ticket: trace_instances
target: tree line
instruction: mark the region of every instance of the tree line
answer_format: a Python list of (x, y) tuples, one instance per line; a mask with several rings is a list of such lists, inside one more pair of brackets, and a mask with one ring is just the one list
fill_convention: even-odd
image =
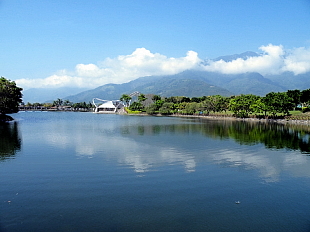
[[(193, 97), (191, 98), (182, 96), (162, 97), (158, 95), (153, 95), (152, 99), (152, 103), (148, 105), (144, 104), (146, 98), (144, 94), (140, 94), (137, 101), (134, 102), (127, 108), (132, 111), (141, 111), (151, 115), (156, 114), (168, 115), (175, 114), (184, 114), (189, 115), (198, 114), (209, 115), (213, 113), (220, 113), (224, 114), (229, 111), (236, 117), (270, 117), (275, 118), (281, 116), (288, 116), (291, 110), (300, 110), (305, 113), (309, 110), (310, 102), (310, 89), (304, 90), (289, 90), (286, 92), (271, 92), (263, 97), (251, 94), (243, 94), (236, 96), (225, 97), (218, 95), (198, 97)], [(120, 99), (128, 103), (132, 99), (127, 95), (123, 95)]]
[(66, 110), (80, 111), (79, 110), (87, 111), (93, 108), (93, 107), (92, 103), (88, 102), (90, 103), (82, 102), (74, 103), (68, 100), (65, 100), (58, 98), (51, 103), (31, 103), (29, 102), (25, 104), (23, 103), (22, 102), (20, 108), (27, 110), (28, 109), (33, 109), (37, 110), (44, 109)]

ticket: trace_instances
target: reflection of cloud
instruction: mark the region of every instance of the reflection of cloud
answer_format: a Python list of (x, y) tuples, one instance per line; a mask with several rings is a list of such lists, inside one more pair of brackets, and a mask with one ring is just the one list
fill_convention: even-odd
[(46, 137), (50, 144), (52, 144), (62, 148), (65, 148), (67, 144), (71, 143), (70, 142), (70, 138), (69, 138), (64, 134), (56, 132), (57, 133), (51, 133), (46, 135)]
[(76, 149), (77, 155), (82, 157), (84, 156), (88, 156), (86, 157), (92, 158), (93, 154), (95, 153), (94, 148), (90, 145), (84, 145), (82, 146), (77, 146)]
[(187, 154), (184, 152), (179, 151), (175, 148), (170, 147), (170, 148), (165, 149), (161, 150), (161, 156), (165, 162), (172, 164), (173, 163), (181, 163), (184, 165), (187, 172), (191, 172), (195, 171), (196, 163), (195, 159), (194, 158), (191, 154)]
[[(295, 175), (302, 176), (306, 176), (310, 177), (309, 161), (306, 156), (301, 155), (296, 153), (291, 153), (291, 152), (279, 155), (278, 153), (282, 151), (271, 151), (262, 150), (255, 153), (251, 150), (248, 152), (242, 149), (234, 150), (223, 149), (218, 151), (218, 153), (214, 153), (210, 156), (216, 163), (223, 164), (229, 164), (232, 166), (243, 166), (248, 169), (255, 169), (259, 170), (263, 179), (267, 182), (275, 182), (279, 181), (279, 177), (281, 172), (285, 171), (289, 171)], [(278, 154), (273, 154), (275, 152)]]
[(279, 180), (279, 174), (281, 171), (276, 163), (272, 163), (270, 159), (270, 156), (266, 156), (261, 154), (253, 153), (242, 152), (242, 150), (237, 150), (239, 151), (234, 150), (222, 149), (224, 150), (219, 150), (219, 152), (212, 155), (212, 159), (218, 163), (228, 163), (232, 165), (233, 166), (239, 166), (241, 165), (251, 169), (258, 169), (261, 173), (262, 177), (268, 182), (275, 182)]
[[(174, 164), (179, 163), (183, 164), (187, 171), (195, 171), (195, 162), (194, 158), (188, 155), (183, 154), (175, 149), (170, 147), (158, 147), (150, 144), (146, 144), (140, 143), (130, 138), (126, 137), (101, 137), (100, 143), (96, 140), (91, 143), (93, 154), (99, 155), (101, 151), (109, 151), (107, 152), (114, 155), (120, 164), (133, 166), (135, 172), (142, 173), (148, 171), (152, 167), (157, 165), (161, 163), (165, 163)], [(78, 150), (82, 152), (81, 146), (84, 146), (80, 144), (76, 144)]]
[(305, 163), (305, 156), (297, 155), (294, 156), (290, 155), (286, 155), (284, 158), (284, 165), (285, 167), (289, 167), (293, 165), (301, 165)]
[[(65, 131), (69, 128), (58, 126), (60, 127), (51, 129), (46, 137), (48, 143), (61, 148), (65, 148), (70, 146), (75, 148), (76, 154), (79, 158), (85, 157), (90, 158), (103, 154), (107, 158), (115, 158), (119, 164), (132, 166), (135, 172), (140, 173), (147, 172), (152, 167), (163, 163), (176, 164), (182, 164), (185, 168), (187, 172), (195, 171), (196, 162), (193, 156), (171, 147), (157, 147), (156, 145), (141, 143), (128, 137), (114, 136), (109, 136), (108, 130), (113, 129), (110, 124), (105, 128), (88, 128), (88, 129), (76, 127), (74, 129), (74, 136), (67, 136)], [(91, 134), (89, 136), (85, 136), (86, 132)]]

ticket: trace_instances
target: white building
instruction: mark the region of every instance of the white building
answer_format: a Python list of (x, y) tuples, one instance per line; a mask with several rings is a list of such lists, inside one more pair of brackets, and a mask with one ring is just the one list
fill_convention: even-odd
[[(95, 107), (95, 113), (116, 113), (121, 109), (124, 107), (122, 101), (118, 100), (104, 100), (96, 98), (93, 99), (93, 104)], [(99, 101), (99, 103), (94, 101)]]

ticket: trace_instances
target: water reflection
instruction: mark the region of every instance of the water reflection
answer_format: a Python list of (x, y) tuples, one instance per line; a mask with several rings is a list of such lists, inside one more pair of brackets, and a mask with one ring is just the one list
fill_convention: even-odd
[[(138, 125), (126, 126), (126, 123), (122, 124), (113, 123), (107, 120), (107, 122), (99, 124), (98, 123), (74, 122), (68, 123), (68, 121), (58, 121), (56, 126), (52, 123), (44, 124), (44, 128), (41, 129), (37, 137), (33, 137), (34, 141), (43, 138), (51, 147), (57, 147), (63, 149), (68, 149), (73, 148), (78, 159), (86, 158), (90, 159), (96, 156), (101, 156), (108, 160), (116, 160), (119, 164), (132, 167), (135, 172), (139, 173), (143, 173), (164, 164), (179, 164), (183, 166), (186, 172), (194, 172), (196, 165), (195, 156), (189, 152), (185, 151), (172, 141), (167, 141), (158, 146), (153, 138), (149, 138), (148, 134), (148, 130), (152, 130), (151, 134), (160, 139), (162, 125), (155, 125), (151, 127), (144, 125)], [(168, 124), (164, 127), (173, 132)], [(72, 126), (74, 124), (80, 126)], [(133, 135), (138, 133), (138, 136)]]
[(262, 178), (267, 181), (278, 181), (282, 172), (287, 170), (297, 176), (310, 176), (309, 161), (309, 151), (310, 138), (309, 127), (289, 127), (284, 125), (233, 121), (220, 121), (214, 120), (167, 118), (156, 119), (149, 117), (141, 118), (135, 121), (131, 118), (126, 117), (116, 122), (106, 119), (104, 123), (77, 121), (79, 122), (57, 121), (57, 128), (54, 123), (44, 124), (45, 127), (38, 136), (43, 136), (52, 147), (58, 147), (62, 149), (75, 149), (75, 154), (79, 159), (96, 157), (100, 156), (109, 161), (114, 161), (121, 165), (129, 166), (137, 173), (144, 173), (165, 165), (181, 165), (186, 172), (194, 172), (199, 163), (211, 162), (224, 166), (258, 170)]
[(4, 161), (7, 159), (14, 158), (17, 151), (19, 151), (21, 147), (21, 139), (19, 133), (17, 121), (13, 123), (10, 123), (0, 124), (0, 161)]
[[(167, 161), (169, 156), (175, 161), (182, 159), (187, 171), (195, 171), (196, 164), (204, 159), (210, 160), (221, 165), (233, 167), (241, 167), (245, 169), (258, 169), (261, 177), (266, 181), (271, 182), (279, 181), (280, 174), (284, 171), (288, 170), (298, 176), (310, 176), (309, 161), (308, 157), (302, 154), (309, 154), (310, 150), (309, 131), (309, 127), (305, 126), (290, 126), (279, 124), (273, 124), (233, 121), (215, 121), (197, 119), (188, 123), (167, 125), (146, 125), (142, 128), (133, 126), (126, 126), (121, 128), (122, 131), (126, 131), (126, 135), (132, 137), (135, 141), (139, 141), (136, 136), (140, 135), (147, 136), (151, 136), (160, 135), (165, 140), (165, 135), (175, 136), (175, 140), (167, 139), (168, 146), (162, 146), (157, 148), (161, 153), (166, 154)], [(196, 135), (200, 135), (217, 140), (224, 140), (220, 147), (216, 147), (208, 140), (201, 140), (195, 143), (195, 139), (191, 138)], [(232, 140), (241, 146), (232, 145), (224, 142), (226, 140)], [(187, 140), (183, 143), (178, 140), (181, 135), (186, 136)], [(263, 144), (268, 149), (265, 149), (259, 144)], [(293, 152), (300, 150), (301, 154)]]
[(306, 126), (287, 125), (271, 123), (249, 122), (226, 120), (221, 120), (219, 121), (215, 120), (209, 121), (211, 120), (196, 119), (196, 123), (165, 125), (149, 125), (136, 127), (130, 126), (121, 128), (122, 132), (127, 134), (154, 135), (164, 133), (179, 133), (183, 134), (200, 133), (210, 138), (223, 139), (233, 139), (241, 145), (252, 145), (260, 143), (265, 145), (269, 149), (283, 149), (298, 150), (306, 154), (310, 154), (310, 128)]
[(303, 153), (310, 154), (310, 142), (309, 137), (310, 133), (307, 131), (308, 127), (294, 127), (281, 124), (259, 123), (253, 123), (235, 122), (235, 124), (225, 128), (228, 132), (228, 136), (234, 139), (241, 144), (245, 144), (249, 145), (257, 143), (261, 143), (265, 145), (268, 149), (281, 149), (298, 150)]

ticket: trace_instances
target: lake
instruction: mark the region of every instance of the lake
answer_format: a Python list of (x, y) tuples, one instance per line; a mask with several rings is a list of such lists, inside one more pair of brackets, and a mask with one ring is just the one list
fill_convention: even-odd
[(65, 112), (21, 112), (12, 116), (17, 120), (6, 125), (1, 125), (0, 156), (0, 231), (160, 231), (310, 231), (310, 130), (308, 125), (304, 127), (228, 120), (211, 120), (195, 118), (161, 117), (117, 115)]

